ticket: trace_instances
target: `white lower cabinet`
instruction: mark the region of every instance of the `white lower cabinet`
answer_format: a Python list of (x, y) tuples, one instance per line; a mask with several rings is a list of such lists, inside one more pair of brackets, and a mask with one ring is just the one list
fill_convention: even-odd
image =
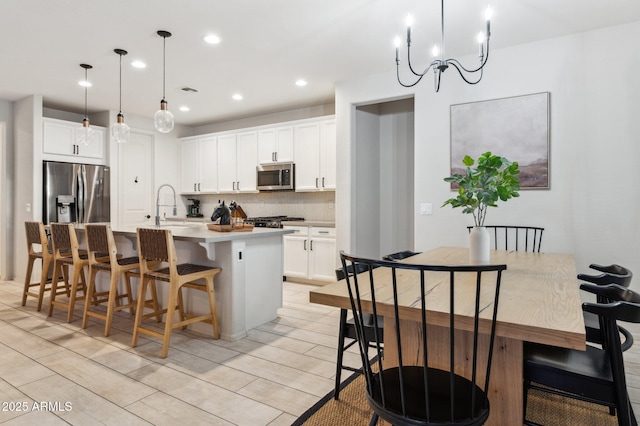
[(285, 226), (284, 229), (291, 229), (297, 233), (284, 235), (284, 276), (292, 278), (300, 278), (312, 280), (329, 281), (335, 281), (336, 254), (335, 228), (299, 226)]

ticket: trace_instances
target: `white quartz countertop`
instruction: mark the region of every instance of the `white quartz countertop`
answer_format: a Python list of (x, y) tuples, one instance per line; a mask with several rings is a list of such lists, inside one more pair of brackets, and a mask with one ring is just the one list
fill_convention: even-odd
[(286, 221), (283, 226), (303, 226), (322, 227), (335, 228), (335, 222), (331, 221), (320, 221), (307, 220), (303, 221)]
[[(221, 232), (209, 230), (205, 224), (192, 223), (186, 224), (177, 224), (167, 221), (160, 226), (160, 229), (170, 229), (175, 240), (198, 242), (199, 243), (211, 243), (236, 240), (244, 240), (277, 236), (293, 233), (293, 230), (266, 228), (255, 228), (251, 231), (241, 231)], [(112, 227), (113, 233), (117, 235), (131, 236), (135, 236), (136, 232), (136, 227)], [(153, 225), (139, 227), (152, 228), (157, 228)], [(77, 227), (82, 230), (82, 225)]]

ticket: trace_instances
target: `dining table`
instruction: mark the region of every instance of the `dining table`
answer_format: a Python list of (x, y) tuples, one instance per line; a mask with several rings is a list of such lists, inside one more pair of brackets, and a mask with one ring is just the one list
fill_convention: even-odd
[[(487, 424), (500, 426), (523, 424), (523, 342), (533, 342), (580, 350), (586, 350), (585, 330), (574, 259), (570, 254), (545, 253), (520, 251), (492, 250), (489, 264), (506, 264), (507, 268), (502, 274), (489, 388), (490, 415)], [(403, 313), (399, 319), (402, 338), (410, 347), (403, 346), (403, 361), (406, 351), (417, 360), (422, 337), (419, 325), (420, 299), (419, 283), (417, 277), (414, 283), (405, 283), (398, 302)], [(446, 301), (427, 304), (427, 310), (437, 315), (428, 315), (435, 323), (428, 323), (427, 336), (430, 347), (443, 348), (435, 351), (438, 355), (429, 359), (430, 367), (448, 368), (448, 325), (437, 320), (441, 307), (447, 305)], [(470, 265), (468, 248), (454, 247), (440, 247), (400, 260), (405, 263), (439, 265)], [(346, 281), (341, 280), (310, 291), (310, 302), (351, 310)], [(465, 363), (471, 362), (464, 355), (473, 343), (472, 332), (463, 324), (459, 330), (456, 322), (456, 365), (456, 370), (468, 377), (467, 372), (472, 370)], [(392, 298), (376, 298), (378, 313), (384, 316), (384, 340), (388, 342), (395, 338), (395, 321)], [(391, 287), (390, 274), (376, 271), (376, 294), (385, 292), (385, 287)], [(397, 356), (394, 352), (394, 345), (385, 345), (383, 367), (397, 365)], [(426, 290), (425, 298), (447, 298), (442, 294)], [(462, 291), (456, 297), (473, 299), (476, 295)], [(489, 335), (485, 333), (481, 338), (480, 345), (488, 344)], [(486, 279), (488, 286), (495, 285), (495, 280)], [(466, 325), (470, 321), (459, 321)]]

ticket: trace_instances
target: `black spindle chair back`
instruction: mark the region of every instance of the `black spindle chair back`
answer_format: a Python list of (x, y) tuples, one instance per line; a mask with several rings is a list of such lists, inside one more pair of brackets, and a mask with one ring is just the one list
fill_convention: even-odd
[[(453, 266), (414, 264), (354, 257), (341, 252), (342, 268), (363, 272), (345, 277), (356, 329), (366, 382), (367, 399), (374, 412), (371, 424), (375, 423), (379, 417), (395, 425), (479, 425), (484, 423), (489, 415), (488, 393), (502, 271), (506, 270), (506, 265), (473, 265)], [(432, 314), (427, 307), (430, 294), (433, 288), (440, 285), (447, 285), (449, 294), (448, 326), (444, 326), (449, 339), (448, 367), (433, 367), (430, 354)], [(404, 338), (400, 320), (404, 319), (404, 308), (398, 300), (413, 282), (419, 289), (418, 297), (412, 305), (419, 309), (419, 359), (415, 362), (407, 361), (413, 354), (402, 355), (408, 340)], [(365, 342), (365, 316), (372, 314), (375, 336), (381, 326), (376, 318), (392, 315), (395, 334), (394, 342), (386, 341), (385, 352), (393, 345), (397, 356), (397, 365), (391, 366), (391, 362), (384, 363), (382, 343), (377, 339), (373, 343), (378, 356), (370, 357)], [(468, 355), (471, 367), (468, 377), (460, 376), (460, 355), (456, 353), (456, 336), (464, 333), (472, 334), (472, 351)], [(460, 300), (464, 290), (466, 298), (470, 286), (474, 287), (472, 315), (468, 319), (455, 310), (455, 302)], [(391, 283), (389, 287), (381, 286), (382, 281)]]

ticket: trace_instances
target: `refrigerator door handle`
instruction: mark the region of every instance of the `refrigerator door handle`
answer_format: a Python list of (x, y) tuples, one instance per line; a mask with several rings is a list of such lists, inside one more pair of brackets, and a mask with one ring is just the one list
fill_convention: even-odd
[(77, 219), (78, 223), (85, 223), (85, 213), (86, 191), (86, 170), (84, 165), (80, 165), (78, 169), (77, 178), (77, 195), (78, 199), (76, 204), (77, 210)]

